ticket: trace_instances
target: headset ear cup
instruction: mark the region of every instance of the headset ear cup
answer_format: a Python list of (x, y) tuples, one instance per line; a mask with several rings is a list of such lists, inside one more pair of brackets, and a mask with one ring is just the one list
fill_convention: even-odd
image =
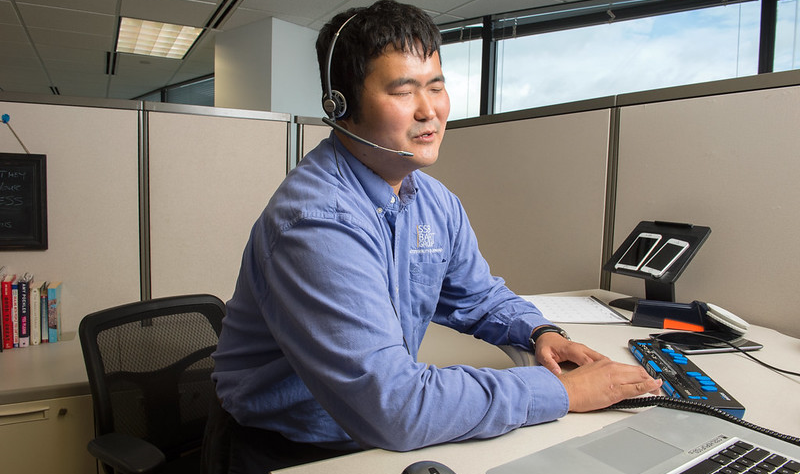
[(331, 93), (326, 95), (323, 101), (323, 108), (324, 110), (332, 120), (336, 120), (345, 116), (347, 112), (347, 101), (343, 94), (336, 90), (332, 90)]

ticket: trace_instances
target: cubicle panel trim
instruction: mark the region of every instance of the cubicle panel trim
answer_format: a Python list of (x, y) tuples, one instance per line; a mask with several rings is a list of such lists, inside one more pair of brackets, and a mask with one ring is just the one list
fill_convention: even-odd
[(447, 128), (450, 129), (466, 128), (473, 126), (501, 123), (560, 115), (564, 115), (612, 108), (616, 105), (616, 96), (603, 97), (573, 102), (508, 112), (496, 114), (485, 115), (478, 117), (448, 121)]
[(110, 109), (141, 110), (143, 102), (131, 100), (82, 97), (48, 95), (19, 92), (12, 92), (0, 91), (0, 101), (46, 105), (57, 105), (100, 108)]
[(292, 161), (293, 154), (292, 151), (292, 136), (293, 126), (291, 122), (287, 122), (286, 127), (286, 155), (285, 159), (286, 165), (285, 172), (287, 175), (292, 168), (293, 168), (294, 164)]
[(324, 126), (325, 124), (321, 117), (298, 116), (294, 116), (294, 123), (300, 125), (315, 125)]
[[(617, 196), (617, 186), (619, 166), (620, 111), (619, 107), (610, 108), (607, 169), (606, 178), (606, 193), (604, 211), (603, 238), (601, 254), (601, 265), (610, 258), (614, 250), (614, 236)], [(601, 269), (599, 288), (609, 290), (611, 285), (611, 272)]]
[(138, 152), (139, 162), (139, 201), (140, 279), (140, 300), (149, 300), (152, 296), (151, 263), (150, 224), (149, 147), (149, 113), (140, 110), (138, 124), (139, 128), (138, 132), (139, 148)]
[(280, 121), (291, 122), (291, 114), (287, 113), (226, 108), (158, 102), (143, 102), (144, 110), (150, 112), (159, 112), (211, 116), (263, 120)]
[(653, 90), (637, 92), (619, 95), (617, 99), (617, 106), (620, 107), (670, 101), (755, 91), (795, 86), (800, 84), (800, 69), (780, 72), (762, 74), (737, 78), (706, 82)]

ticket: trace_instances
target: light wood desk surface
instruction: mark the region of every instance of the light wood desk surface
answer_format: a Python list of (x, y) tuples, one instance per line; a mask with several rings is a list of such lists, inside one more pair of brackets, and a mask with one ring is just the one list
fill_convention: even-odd
[(12, 403), (80, 395), (88, 395), (90, 391), (80, 343), (76, 332), (66, 333), (59, 342), (6, 350), (0, 353), (0, 405)]
[[(633, 413), (635, 411), (601, 411), (587, 414), (570, 413), (559, 421), (518, 429), (498, 438), (440, 445), (403, 453), (375, 449), (328, 460), (276, 471), (276, 474), (351, 474), (365, 472), (400, 474), (407, 465), (420, 460), (429, 459), (443, 463), (459, 474), (484, 474), (488, 469), (576, 436), (587, 434)], [(744, 420), (784, 433), (800, 437), (800, 377), (777, 374), (761, 366), (740, 353), (694, 355), (689, 358), (746, 407)], [(446, 328), (431, 325), (419, 359), (440, 366), (459, 363), (485, 367), (503, 368), (511, 366), (509, 359), (500, 349)], [(654, 329), (620, 325), (563, 324), (572, 339), (584, 343), (617, 361), (636, 363), (626, 346), (629, 339), (646, 337)], [(800, 370), (800, 339), (789, 337), (768, 328), (751, 326), (746, 338), (765, 344), (764, 348), (752, 354), (765, 362), (792, 371)], [(568, 293), (575, 295), (594, 295), (605, 301), (621, 296), (607, 291), (592, 291)], [(451, 350), (454, 344), (462, 349), (456, 353)], [(449, 350), (438, 351), (441, 346)]]

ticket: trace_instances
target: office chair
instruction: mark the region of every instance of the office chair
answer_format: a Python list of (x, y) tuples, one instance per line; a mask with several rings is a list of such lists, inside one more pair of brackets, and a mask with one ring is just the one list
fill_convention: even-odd
[(79, 326), (79, 335), (93, 400), (97, 437), (88, 444), (88, 451), (101, 462), (105, 473), (200, 472), (200, 448), (211, 402), (216, 395), (210, 376), (213, 369), (212, 353), (216, 348), (224, 314), (224, 304), (216, 297), (209, 295), (184, 295), (132, 303), (96, 312), (84, 317)]

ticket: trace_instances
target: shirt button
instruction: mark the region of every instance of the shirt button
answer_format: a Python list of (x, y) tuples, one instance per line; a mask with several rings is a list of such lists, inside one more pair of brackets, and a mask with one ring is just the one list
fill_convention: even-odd
[(383, 212), (383, 208), (378, 207), (376, 211), (377, 211), (377, 213), (381, 214)]
[(396, 199), (394, 195), (393, 195), (390, 200), (391, 205), (392, 204), (395, 203)]

